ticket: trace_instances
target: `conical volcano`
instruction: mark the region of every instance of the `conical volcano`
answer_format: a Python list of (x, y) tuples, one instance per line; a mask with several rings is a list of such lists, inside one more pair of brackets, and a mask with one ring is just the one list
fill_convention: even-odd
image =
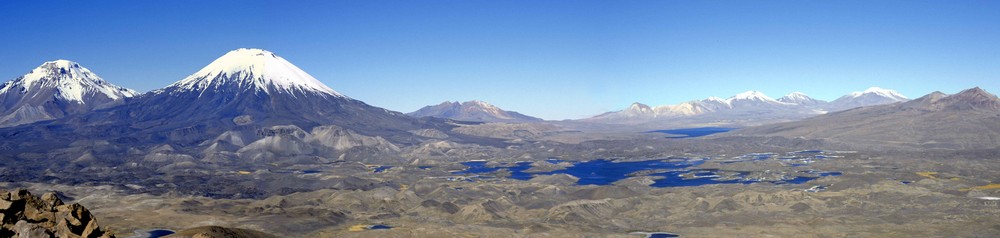
[(110, 84), (86, 68), (75, 62), (64, 60), (56, 60), (44, 63), (28, 73), (13, 80), (0, 84), (0, 127), (4, 127), (60, 118), (70, 115), (84, 113), (94, 109), (108, 107), (122, 103), (123, 99), (136, 95), (135, 91)]
[(227, 53), (192, 75), (165, 88), (166, 91), (177, 92), (193, 92), (230, 91), (236, 90), (270, 94), (314, 94), (327, 96), (344, 97), (283, 58), (267, 50), (242, 48)]
[(340, 94), (283, 58), (269, 51), (257, 49), (238, 49), (225, 54), (195, 73), (166, 87), (144, 95), (128, 106), (128, 114), (134, 122), (133, 126), (144, 130), (173, 131), (170, 136), (180, 139), (188, 136), (178, 135), (177, 131), (220, 132), (237, 127), (266, 127), (280, 125), (294, 125), (306, 129), (322, 125), (335, 125), (363, 133), (402, 140), (401, 135), (409, 136), (406, 131), (428, 127), (439, 127), (445, 124), (429, 124), (424, 120), (413, 119), (401, 113), (375, 107)]

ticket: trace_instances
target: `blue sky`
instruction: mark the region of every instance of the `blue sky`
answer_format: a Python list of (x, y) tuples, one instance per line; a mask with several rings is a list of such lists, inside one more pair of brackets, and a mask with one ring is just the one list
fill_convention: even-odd
[(976, 85), (997, 94), (1000, 90), (1000, 1), (512, 1), (427, 1), (0, 1), (0, 80), (11, 80), (52, 59), (75, 60), (112, 83), (145, 92), (165, 86), (194, 72), (230, 50), (245, 47), (268, 49), (282, 56), (337, 91), (373, 105), (404, 112), (444, 101), (484, 100), (509, 110), (549, 119), (581, 118), (625, 107), (634, 101), (658, 106), (713, 96), (727, 97), (746, 90), (758, 90), (776, 98), (795, 90), (826, 101), (871, 86), (892, 88), (912, 98), (937, 90), (950, 94)]

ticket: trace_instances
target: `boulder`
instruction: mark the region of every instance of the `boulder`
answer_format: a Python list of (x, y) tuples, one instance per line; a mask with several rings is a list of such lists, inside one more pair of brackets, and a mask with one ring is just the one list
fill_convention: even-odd
[(22, 188), (11, 192), (0, 191), (0, 234), (4, 237), (73, 237), (100, 238), (115, 237), (112, 233), (104, 230), (98, 225), (97, 221), (89, 211), (80, 204), (64, 204), (56, 193), (47, 193), (38, 198)]

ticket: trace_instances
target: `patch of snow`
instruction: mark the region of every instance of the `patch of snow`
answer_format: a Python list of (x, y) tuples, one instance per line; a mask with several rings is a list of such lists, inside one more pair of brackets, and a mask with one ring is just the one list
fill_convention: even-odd
[(631, 104), (627, 110), (628, 112), (633, 113), (639, 113), (643, 114), (647, 113), (651, 113), (653, 112), (651, 108), (647, 105), (640, 103), (636, 102), (632, 104)]
[(861, 92), (853, 92), (848, 96), (855, 98), (860, 97), (864, 95), (876, 95), (882, 97), (889, 98), (898, 101), (903, 101), (908, 99), (907, 97), (899, 93), (894, 90), (889, 89), (885, 89), (878, 87), (871, 87)]
[(712, 96), (711, 96), (707, 98), (702, 101), (713, 102), (726, 103), (726, 100), (718, 97)]
[(795, 105), (791, 103), (780, 102), (768, 96), (761, 92), (752, 90), (741, 93), (737, 94), (725, 100), (728, 104), (732, 104), (733, 102), (742, 101), (750, 101), (763, 102), (771, 104), (776, 104)]
[(806, 192), (810, 192), (814, 193), (819, 192), (826, 190), (827, 186), (817, 185), (812, 187), (808, 189), (803, 190)]
[(792, 101), (803, 101), (812, 99), (812, 98), (805, 94), (800, 92), (792, 92), (782, 97)]
[(473, 110), (478, 109), (491, 115), (497, 117), (501, 119), (513, 119), (506, 115), (503, 110), (493, 105), (483, 101), (477, 100), (466, 102), (468, 108), (466, 109)]
[(752, 91), (748, 91), (737, 94), (727, 99), (727, 101), (738, 100), (774, 100), (772, 99), (761, 92), (750, 90)]

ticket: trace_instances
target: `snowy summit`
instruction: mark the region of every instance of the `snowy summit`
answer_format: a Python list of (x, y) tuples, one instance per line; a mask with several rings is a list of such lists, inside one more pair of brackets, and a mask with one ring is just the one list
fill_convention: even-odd
[(761, 92), (757, 91), (745, 91), (747, 92), (740, 93), (733, 96), (726, 100), (728, 101), (741, 100), (750, 100), (769, 101), (773, 101), (775, 100), (771, 98)]
[(828, 107), (831, 111), (842, 110), (866, 106), (875, 105), (894, 103), (908, 100), (906, 97), (893, 90), (876, 87), (871, 87), (861, 92), (853, 92), (847, 95), (845, 95), (830, 103)]
[(78, 63), (66, 60), (57, 60), (44, 63), (27, 74), (12, 81), (0, 85), (0, 94), (20, 90), (24, 94), (30, 94), (34, 92), (51, 89), (55, 91), (54, 96), (65, 100), (82, 104), (86, 104), (86, 98), (96, 95), (102, 95), (112, 100), (135, 96), (137, 93), (133, 90), (113, 85), (107, 82), (86, 68), (82, 67)]
[(871, 87), (862, 92), (853, 92), (848, 96), (856, 98), (868, 95), (875, 95), (883, 98), (887, 98), (892, 99), (896, 101), (905, 101), (909, 99), (907, 97), (895, 91), (896, 90), (885, 89), (878, 87)]
[(799, 101), (811, 99), (811, 98), (806, 95), (805, 93), (799, 92), (793, 92), (788, 94), (781, 98), (785, 98), (794, 101)]
[(735, 107), (740, 107), (736, 104), (749, 104), (760, 105), (764, 104), (781, 105), (789, 103), (780, 102), (770, 97), (759, 91), (753, 91), (753, 90), (737, 94), (725, 100), (726, 103), (731, 105)]
[(824, 101), (817, 100), (810, 97), (804, 93), (800, 92), (792, 92), (776, 100), (780, 102), (795, 104), (798, 105), (813, 105), (825, 103)]
[(233, 86), (241, 88), (252, 88), (269, 94), (278, 92), (293, 93), (317, 92), (323, 94), (340, 97), (345, 97), (324, 84), (278, 55), (268, 51), (260, 49), (241, 48), (227, 53), (200, 70), (180, 81), (168, 86), (168, 88), (176, 88), (182, 91), (202, 91)]

